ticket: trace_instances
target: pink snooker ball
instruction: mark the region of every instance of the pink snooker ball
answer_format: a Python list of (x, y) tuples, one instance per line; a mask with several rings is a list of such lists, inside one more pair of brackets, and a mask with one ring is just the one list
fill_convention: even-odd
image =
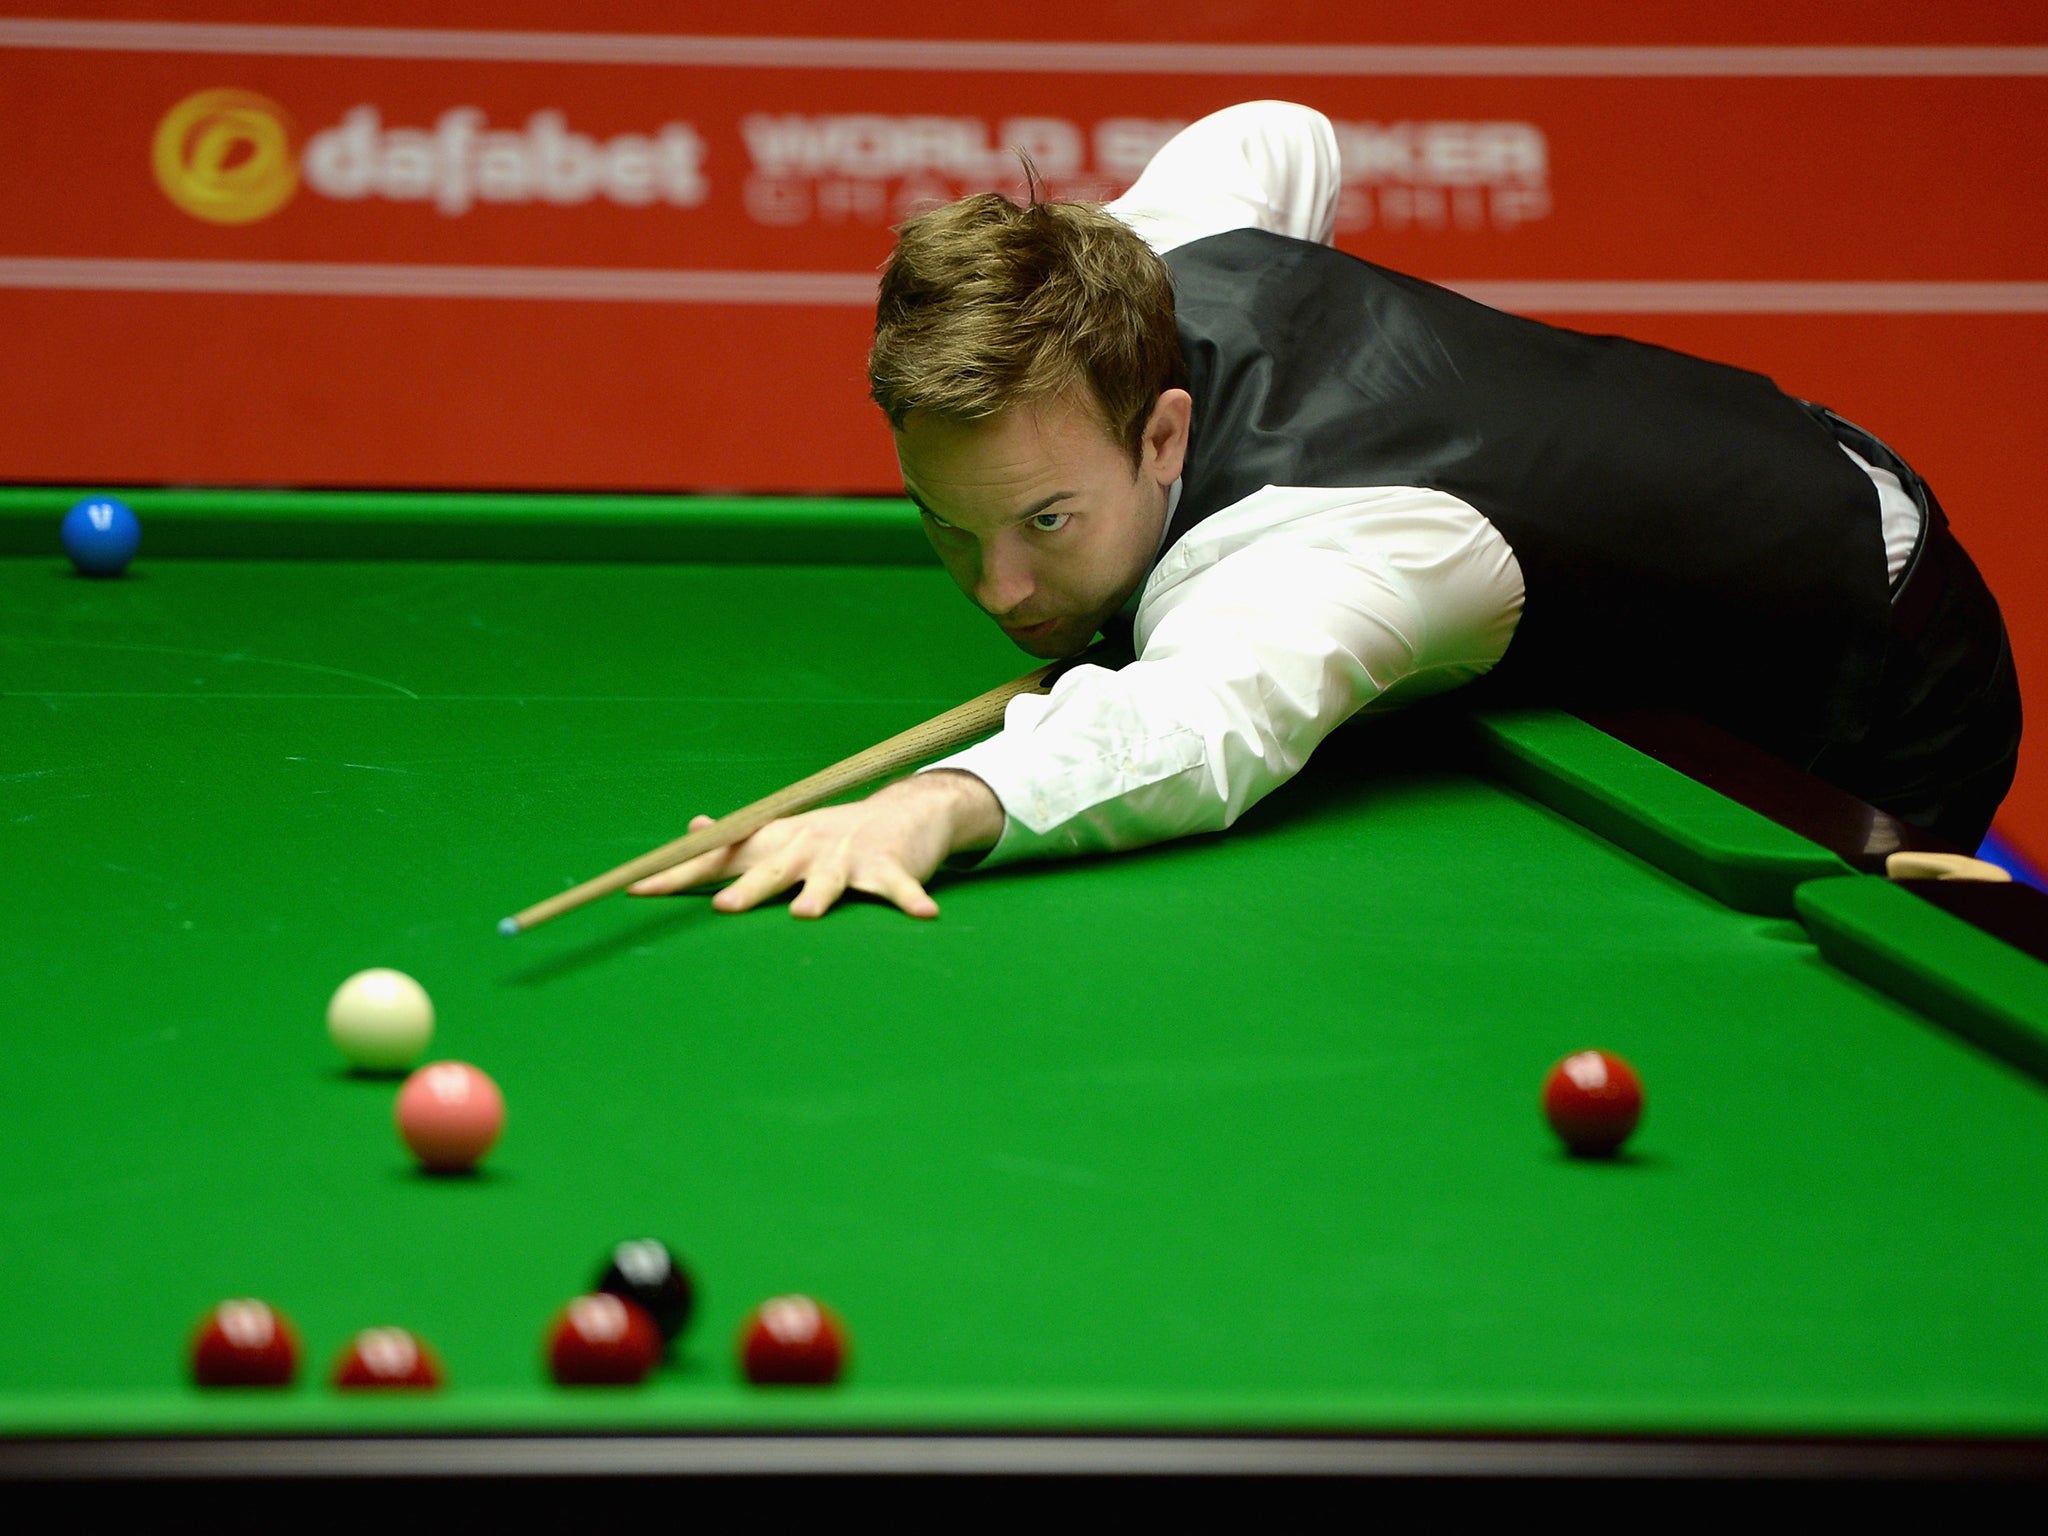
[(487, 1153), (501, 1134), (506, 1116), (503, 1095), (490, 1077), (475, 1067), (462, 1062), (444, 1061), (424, 1065), (409, 1076), (398, 1094), (395, 1115), (400, 1136), (424, 1168), (434, 1173), (467, 1172)]

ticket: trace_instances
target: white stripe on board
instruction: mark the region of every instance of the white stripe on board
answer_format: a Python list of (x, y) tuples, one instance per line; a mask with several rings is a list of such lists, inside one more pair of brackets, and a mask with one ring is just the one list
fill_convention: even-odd
[[(102, 258), (0, 257), (0, 289), (224, 294), (591, 301), (715, 305), (867, 306), (873, 303), (877, 279), (869, 273), (680, 270)], [(1598, 314), (2048, 314), (2048, 282), (1477, 281), (1446, 284), (1488, 305), (1517, 312)]]
[(867, 273), (682, 270), (99, 258), (10, 258), (0, 258), (0, 288), (222, 294), (608, 301), (663, 304), (868, 306), (874, 302), (878, 278)]
[(578, 64), (858, 70), (1330, 77), (2035, 77), (2048, 75), (2048, 46), (1508, 46), (1064, 42), (709, 36), (0, 18), (0, 47), (101, 51)]
[(1626, 281), (1510, 281), (1448, 281), (1445, 285), (1492, 307), (1518, 312), (1600, 314), (2048, 314), (2048, 282)]

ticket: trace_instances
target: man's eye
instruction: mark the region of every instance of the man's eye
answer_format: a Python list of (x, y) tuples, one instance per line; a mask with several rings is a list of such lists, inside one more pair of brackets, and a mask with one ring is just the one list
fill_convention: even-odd
[(1034, 531), (1050, 533), (1055, 532), (1066, 525), (1073, 514), (1064, 512), (1058, 513), (1047, 512), (1034, 515), (1030, 520), (1030, 524)]

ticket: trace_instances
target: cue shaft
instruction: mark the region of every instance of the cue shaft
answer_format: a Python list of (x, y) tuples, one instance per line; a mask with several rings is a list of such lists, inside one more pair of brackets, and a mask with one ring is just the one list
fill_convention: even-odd
[(744, 839), (774, 820), (812, 809), (841, 794), (984, 737), (1000, 727), (1009, 701), (1022, 695), (1047, 692), (1064, 672), (1112, 650), (1106, 641), (1072, 658), (1051, 662), (718, 819), (712, 825), (687, 834), (500, 921), (498, 930), (508, 935), (523, 932), (653, 874)]

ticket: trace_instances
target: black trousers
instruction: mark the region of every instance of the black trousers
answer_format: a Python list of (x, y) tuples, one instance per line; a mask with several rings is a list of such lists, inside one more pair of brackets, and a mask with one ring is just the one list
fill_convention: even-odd
[(2014, 778), (2022, 726), (2020, 697), (2009, 641), (1997, 602), (1974, 563), (1954, 536), (1931, 488), (1884, 443), (1821, 407), (1809, 406), (1824, 426), (1869, 462), (1893, 472), (1924, 513), (1922, 538), (1892, 596), (1892, 618), (1876, 703), (1867, 733), (1858, 741), (1828, 746), (1807, 767), (1809, 771), (1889, 813), (1971, 851), (1979, 845)]

